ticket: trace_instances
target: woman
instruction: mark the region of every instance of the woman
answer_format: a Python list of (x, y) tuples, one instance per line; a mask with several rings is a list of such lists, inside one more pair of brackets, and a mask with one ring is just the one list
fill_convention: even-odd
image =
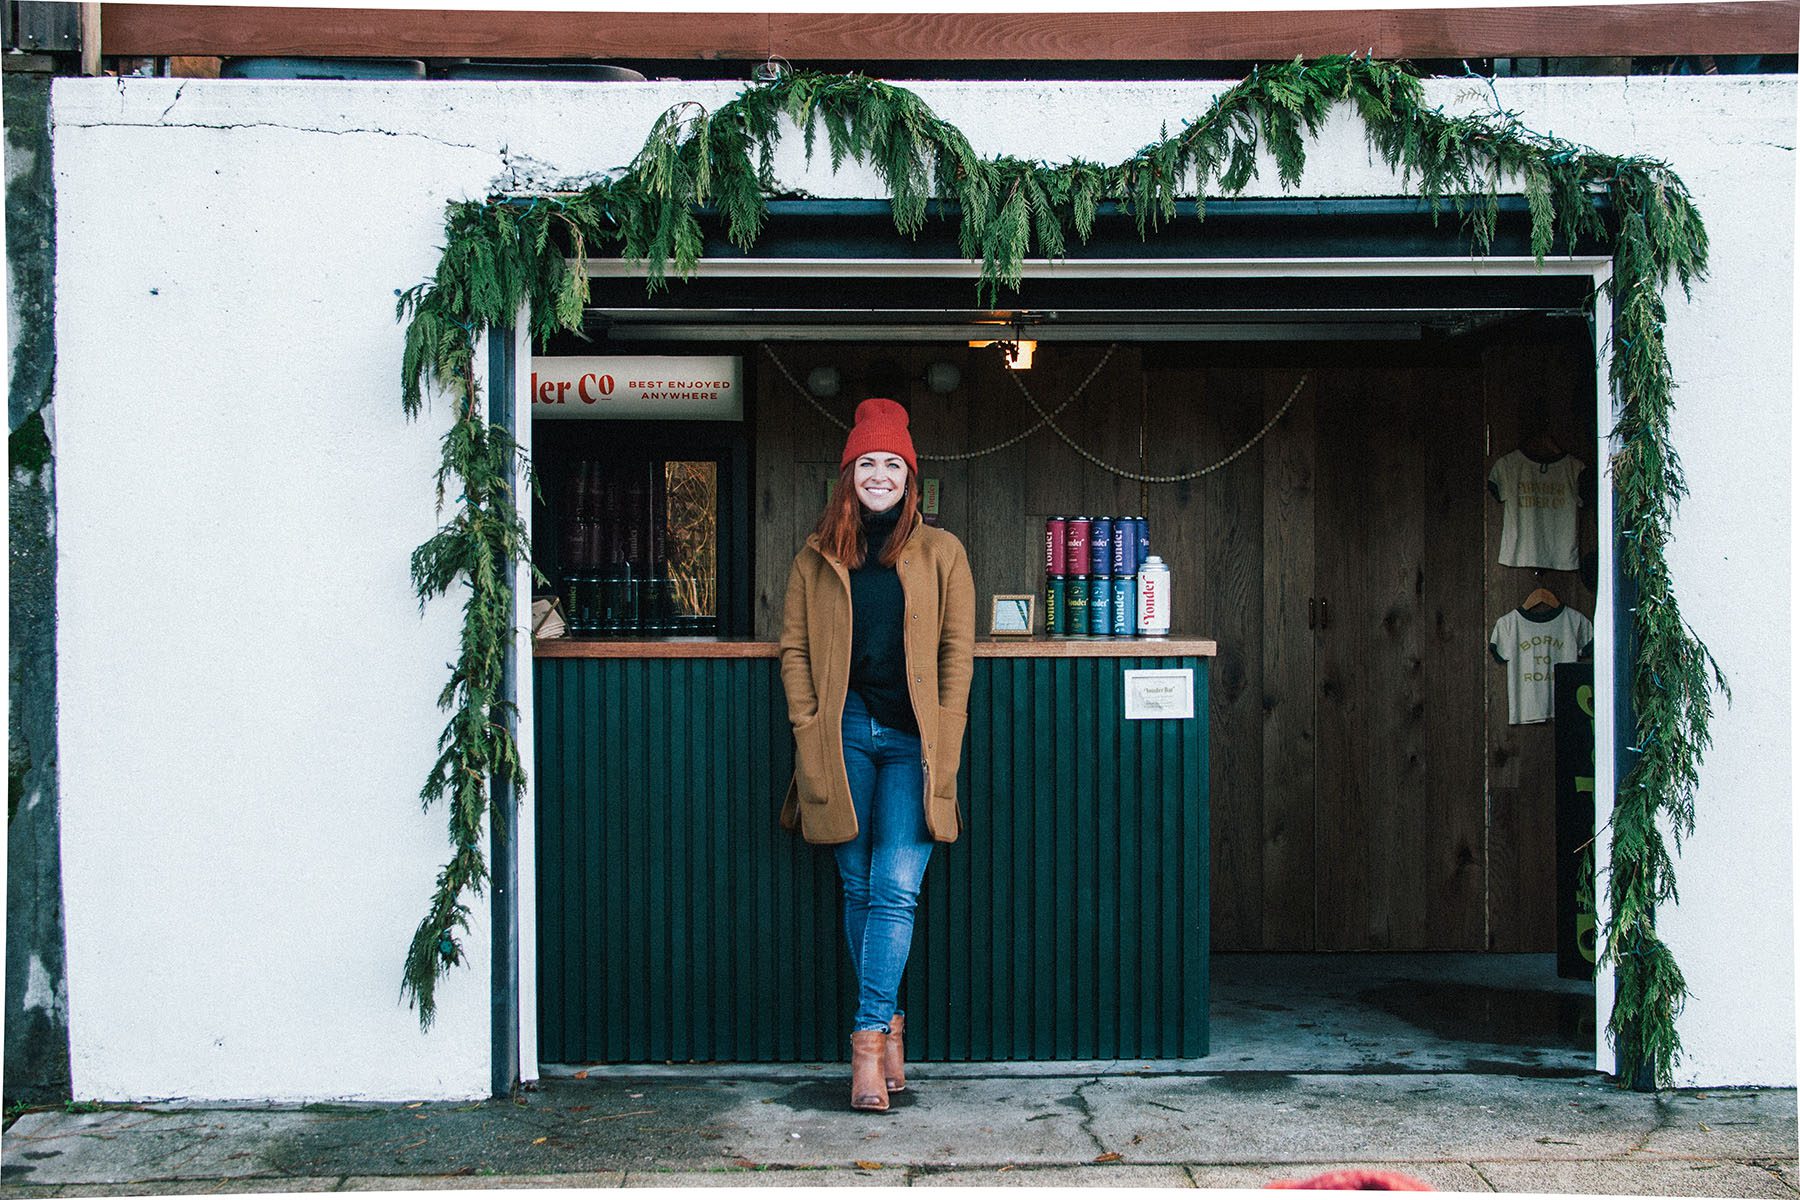
[(782, 824), (817, 844), (833, 844), (843, 889), (844, 924), (859, 988), (852, 1026), (852, 1107), (885, 1112), (890, 1091), (904, 1090), (903, 1015), (897, 1008), (900, 982), (910, 948), (917, 896), (934, 843), (955, 841), (962, 824), (955, 789), (973, 668), (974, 590), (966, 553), (954, 535), (922, 524), (916, 459), (905, 409), (893, 400), (872, 397), (858, 405), (833, 495), (790, 570), (780, 645), (781, 668), (796, 745), (794, 778), (781, 813)]

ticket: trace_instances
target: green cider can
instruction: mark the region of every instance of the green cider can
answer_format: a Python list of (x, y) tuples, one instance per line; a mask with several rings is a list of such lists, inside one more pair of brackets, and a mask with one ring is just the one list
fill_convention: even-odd
[(1063, 621), (1065, 636), (1082, 636), (1087, 634), (1090, 620), (1090, 581), (1087, 575), (1067, 576)]
[(1050, 636), (1065, 636), (1067, 632), (1066, 611), (1067, 600), (1066, 596), (1067, 578), (1061, 575), (1047, 575), (1045, 587), (1045, 631)]

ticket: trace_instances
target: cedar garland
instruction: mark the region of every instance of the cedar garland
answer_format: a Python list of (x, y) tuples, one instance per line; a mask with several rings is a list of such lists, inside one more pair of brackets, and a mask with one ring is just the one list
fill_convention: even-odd
[(1065, 256), (1070, 232), (1085, 242), (1102, 201), (1117, 202), (1146, 236), (1175, 217), (1177, 199), (1239, 194), (1255, 176), (1257, 151), (1269, 150), (1285, 188), (1300, 182), (1307, 143), (1338, 103), (1355, 108), (1371, 149), (1439, 214), (1447, 204), (1463, 221), (1478, 255), (1491, 249), (1502, 187), (1521, 189), (1529, 207), (1533, 255), (1608, 234), (1596, 201), (1605, 196), (1614, 214), (1611, 381), (1619, 413), (1612, 464), (1622, 569), (1637, 600), (1630, 608), (1636, 654), (1629, 694), (1637, 737), (1615, 802), (1602, 963), (1617, 967), (1617, 994), (1609, 1027), (1627, 1081), (1648, 1070), (1665, 1085), (1681, 1052), (1674, 1021), (1687, 993), (1680, 971), (1654, 927), (1655, 906), (1678, 896), (1659, 813), (1677, 841), (1692, 830), (1698, 762), (1709, 743), (1712, 689), (1729, 694), (1717, 663), (1685, 622), (1671, 592), (1664, 549), (1685, 483), (1669, 435), (1672, 378), (1664, 344), (1664, 289), (1673, 277), (1686, 292), (1706, 268), (1706, 231), (1682, 181), (1658, 159), (1613, 156), (1530, 130), (1510, 111), (1456, 117), (1424, 104), (1421, 80), (1405, 65), (1352, 55), (1259, 66), (1192, 120), (1115, 165), (978, 157), (965, 136), (909, 91), (864, 76), (798, 72), (747, 90), (713, 112), (690, 101), (662, 114), (631, 164), (583, 191), (452, 203), (437, 275), (402, 295), (396, 316), (407, 321), (401, 392), (406, 413), (417, 415), (428, 378), (464, 399), (438, 471), (439, 510), (452, 480), (459, 489), (457, 514), (413, 556), (413, 579), (422, 604), (462, 579), (469, 588), (460, 656), (439, 701), (453, 713), (420, 800), (450, 799), (452, 855), (407, 955), (402, 989), (430, 1025), (436, 981), (462, 957), (456, 930), (468, 928), (464, 889), (479, 893), (487, 876), (479, 844), (488, 778), (524, 785), (499, 686), (501, 657), (513, 634), (506, 565), (529, 557), (505, 469), (518, 453), (508, 434), (483, 420), (471, 374), (476, 331), (510, 325), (527, 298), (535, 338), (579, 328), (588, 292), (585, 261), (591, 250), (642, 262), (652, 291), (695, 269), (704, 243), (697, 209), (716, 210), (733, 245), (753, 248), (776, 187), (772, 164), (784, 117), (801, 131), (810, 161), (822, 125), (833, 171), (848, 159), (874, 167), (889, 194), (898, 233), (916, 235), (932, 200), (953, 201), (961, 254), (982, 265), (978, 288), (987, 304), (1020, 283), (1025, 258)]

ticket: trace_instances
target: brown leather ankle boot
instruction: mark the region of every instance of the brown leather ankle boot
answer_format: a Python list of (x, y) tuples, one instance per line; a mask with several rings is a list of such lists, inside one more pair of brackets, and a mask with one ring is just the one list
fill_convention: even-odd
[(900, 1092), (906, 1089), (903, 1036), (904, 1014), (896, 1014), (889, 1020), (889, 1032), (884, 1060), (885, 1083), (889, 1092)]
[(886, 1111), (889, 1107), (887, 1090), (884, 1079), (883, 1067), (889, 1035), (878, 1029), (856, 1031), (851, 1034), (852, 1059), (851, 1106), (856, 1109), (874, 1111)]

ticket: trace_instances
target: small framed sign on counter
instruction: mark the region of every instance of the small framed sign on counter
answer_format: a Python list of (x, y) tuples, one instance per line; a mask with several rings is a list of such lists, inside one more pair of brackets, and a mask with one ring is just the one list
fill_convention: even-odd
[(1189, 719), (1194, 717), (1194, 674), (1192, 668), (1143, 670), (1129, 669), (1124, 671), (1124, 715), (1127, 720)]
[(993, 595), (990, 634), (995, 637), (1028, 637), (1032, 635), (1034, 624), (1035, 596), (1029, 594), (1007, 595)]

